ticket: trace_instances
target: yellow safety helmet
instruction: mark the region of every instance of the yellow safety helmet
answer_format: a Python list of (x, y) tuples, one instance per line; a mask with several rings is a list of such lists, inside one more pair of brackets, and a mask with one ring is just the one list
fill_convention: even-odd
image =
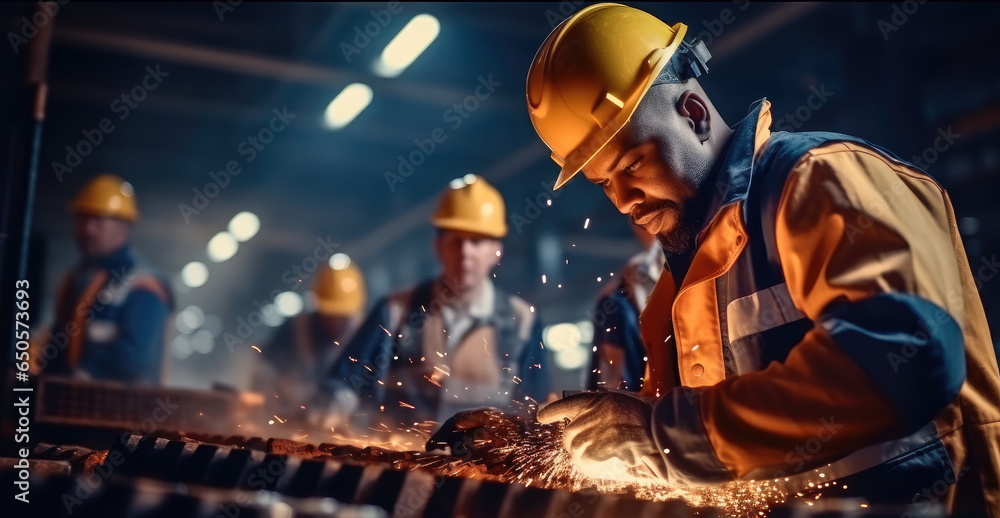
[(110, 174), (101, 174), (88, 182), (73, 201), (70, 208), (73, 213), (80, 215), (90, 215), (104, 217), (111, 217), (130, 222), (136, 222), (139, 218), (134, 189), (131, 183), (116, 175)]
[(463, 177), (452, 180), (444, 192), (436, 212), (431, 219), (433, 225), (440, 229), (465, 231), (480, 234), (499, 239), (505, 236), (508, 231), (505, 212), (505, 204), (501, 193), (483, 178), (473, 174), (468, 174)]
[(344, 254), (334, 254), (330, 261), (322, 266), (313, 287), (318, 312), (325, 315), (336, 316), (350, 316), (356, 314), (364, 309), (366, 302), (366, 287), (362, 271)]
[[(644, 11), (618, 4), (603, 3), (589, 6), (576, 13), (553, 30), (536, 54), (527, 77), (526, 94), (531, 122), (539, 135), (552, 152), (552, 159), (562, 168), (554, 187), (559, 188), (574, 176), (608, 143), (629, 120), (642, 98), (675, 55), (687, 55), (690, 59), (689, 68), (695, 77), (708, 70), (704, 63), (710, 57), (703, 43), (687, 43), (682, 41), (688, 29), (682, 22), (671, 26)], [(690, 72), (672, 64), (673, 80), (662, 82), (681, 82)]]

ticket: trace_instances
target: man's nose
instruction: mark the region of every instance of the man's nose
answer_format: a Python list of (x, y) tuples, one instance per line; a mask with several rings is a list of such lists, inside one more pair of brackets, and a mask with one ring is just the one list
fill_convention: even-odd
[(475, 243), (470, 239), (463, 239), (461, 242), (460, 249), (463, 257), (468, 257), (472, 256), (475, 250)]
[(644, 198), (643, 192), (629, 179), (620, 179), (613, 181), (606, 192), (613, 203), (623, 215), (630, 215), (632, 211), (635, 207), (643, 202)]

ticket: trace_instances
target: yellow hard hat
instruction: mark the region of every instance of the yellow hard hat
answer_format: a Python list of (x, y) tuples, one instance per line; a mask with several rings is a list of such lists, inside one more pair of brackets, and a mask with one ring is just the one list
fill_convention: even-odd
[(437, 210), (431, 219), (433, 225), (440, 229), (465, 231), (480, 234), (498, 239), (504, 237), (508, 231), (505, 213), (505, 204), (501, 193), (483, 178), (473, 174), (468, 174), (463, 177), (453, 180), (443, 194)]
[(111, 174), (102, 174), (89, 181), (77, 195), (70, 207), (72, 212), (79, 215), (89, 215), (105, 217), (111, 217), (131, 222), (137, 221), (139, 217), (133, 186), (121, 177)]
[(364, 278), (360, 269), (344, 254), (335, 254), (328, 263), (321, 268), (313, 288), (313, 292), (316, 298), (318, 313), (334, 316), (351, 316), (363, 310), (366, 302), (366, 288)]
[[(552, 152), (552, 159), (562, 167), (554, 187), (559, 188), (575, 175), (609, 142), (628, 121), (643, 97), (680, 46), (683, 54), (694, 47), (682, 41), (688, 29), (682, 22), (671, 26), (644, 11), (618, 4), (603, 3), (589, 6), (579, 11), (556, 27), (538, 50), (527, 76), (526, 95), (530, 118), (536, 131)], [(708, 52), (701, 43), (695, 54), (702, 69)], [(705, 71), (695, 69), (695, 77)]]

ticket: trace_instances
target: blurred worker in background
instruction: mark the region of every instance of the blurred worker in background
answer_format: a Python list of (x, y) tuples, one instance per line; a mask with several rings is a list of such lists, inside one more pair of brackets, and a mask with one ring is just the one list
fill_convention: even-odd
[(618, 281), (608, 284), (601, 292), (593, 315), (594, 335), (594, 350), (587, 384), (590, 389), (607, 388), (637, 391), (641, 388), (647, 355), (639, 331), (638, 318), (645, 306), (647, 298), (663, 270), (665, 258), (663, 251), (653, 235), (633, 223), (631, 227), (644, 249), (629, 260)]
[(277, 410), (289, 415), (298, 407), (311, 402), (324, 375), (341, 354), (356, 331), (364, 315), (366, 300), (366, 285), (360, 268), (345, 254), (337, 253), (320, 269), (310, 292), (316, 307), (315, 312), (304, 312), (285, 322), (262, 352), (252, 383), (253, 389), (262, 392), (266, 401)]
[(71, 210), (76, 215), (75, 236), (81, 259), (61, 280), (57, 293), (55, 322), (38, 356), (43, 373), (151, 384), (162, 384), (166, 322), (173, 309), (174, 301), (168, 278), (130, 246), (131, 227), (139, 217), (133, 186), (122, 178), (111, 174), (101, 174), (87, 183), (71, 204)]
[(576, 463), (584, 468), (619, 463), (648, 469), (673, 484), (712, 484), (734, 479), (766, 480), (793, 493), (819, 491), (825, 480), (838, 483), (822, 490), (824, 496), (860, 496), (874, 502), (912, 503), (944, 483), (948, 493), (940, 497), (950, 512), (1000, 517), (1000, 378), (988, 326), (947, 194), (927, 173), (869, 142), (843, 134), (770, 132), (770, 102), (759, 100), (735, 127), (728, 127), (698, 81), (710, 56), (702, 41), (684, 42), (685, 24), (668, 25), (643, 11), (616, 4), (595, 4), (580, 10), (555, 29), (538, 51), (527, 76), (527, 99), (531, 122), (561, 168), (556, 189), (580, 172), (603, 190), (616, 208), (657, 237), (667, 253), (667, 269), (657, 282), (639, 321), (649, 360), (641, 394), (656, 400), (600, 391), (567, 397), (538, 411), (539, 422), (568, 421), (563, 441)]
[(542, 326), (537, 313), (527, 302), (498, 288), (490, 275), (502, 258), (502, 238), (508, 233), (504, 201), (498, 190), (481, 177), (470, 174), (449, 183), (431, 220), (437, 232), (433, 245), (442, 270), (440, 275), (411, 288), (394, 293), (380, 300), (329, 375), (326, 384), (334, 418), (350, 415), (358, 408), (364, 409), (370, 423), (383, 422), (392, 430), (423, 421), (441, 422), (459, 411), (490, 406), (504, 408), (528, 398), (540, 400), (547, 396), (549, 381), (545, 351), (540, 343)]

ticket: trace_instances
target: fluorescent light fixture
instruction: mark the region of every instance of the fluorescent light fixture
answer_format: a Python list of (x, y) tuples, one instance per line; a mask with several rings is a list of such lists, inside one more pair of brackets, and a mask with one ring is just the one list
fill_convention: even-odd
[(205, 264), (197, 261), (189, 263), (182, 268), (181, 273), (181, 279), (184, 284), (191, 288), (196, 288), (204, 285), (208, 278), (208, 270)]
[(436, 38), (440, 31), (440, 23), (434, 16), (427, 14), (420, 14), (411, 19), (391, 41), (387, 44), (375, 66), (375, 72), (384, 77), (395, 77), (402, 73)]
[(215, 235), (209, 242), (207, 246), (207, 252), (209, 259), (215, 262), (223, 262), (233, 257), (238, 249), (238, 242), (234, 236), (227, 231), (223, 231)]
[(325, 120), (328, 127), (332, 129), (339, 129), (345, 127), (359, 115), (370, 103), (373, 97), (373, 90), (368, 86), (361, 83), (352, 83), (346, 87), (330, 102), (325, 112)]
[(260, 219), (253, 212), (243, 211), (234, 216), (229, 223), (228, 230), (238, 241), (243, 242), (247, 241), (256, 235), (260, 228)]

